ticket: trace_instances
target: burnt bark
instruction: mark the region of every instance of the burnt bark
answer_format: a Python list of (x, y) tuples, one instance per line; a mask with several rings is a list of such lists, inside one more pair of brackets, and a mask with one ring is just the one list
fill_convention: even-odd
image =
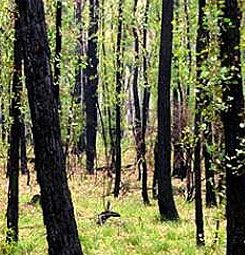
[(61, 71), (61, 56), (62, 38), (62, 31), (61, 33), (62, 25), (62, 1), (58, 0), (56, 4), (57, 4), (56, 9), (56, 45), (55, 52), (54, 71), (54, 94), (58, 104), (59, 109), (61, 107), (60, 103), (59, 88), (59, 82)]
[(21, 81), (22, 69), (22, 60), (21, 45), (20, 41), (17, 37), (17, 34), (20, 30), (20, 25), (18, 17), (16, 17), (15, 24), (15, 30), (14, 53), (14, 72), (12, 88), (13, 97), (11, 105), (10, 115), (13, 119), (13, 122), (11, 126), (10, 134), (9, 138), (10, 146), (8, 154), (9, 154), (7, 168), (7, 176), (9, 179), (8, 195), (7, 218), (7, 229), (8, 227), (7, 236), (7, 241), (10, 242), (14, 241), (17, 242), (18, 240), (18, 229), (19, 199), (19, 176), (20, 142), (20, 133), (19, 133), (21, 126), (20, 117), (21, 119), (21, 113), (20, 109), (21, 105), (21, 97), (22, 85)]
[(62, 147), (58, 107), (53, 90), (53, 82), (50, 61), (50, 54), (47, 37), (43, 3), (41, 0), (15, 0), (19, 10), (21, 31), (18, 35), (23, 46), (24, 64), (26, 79), (26, 83), (33, 127), (34, 148), (35, 156), (35, 168), (37, 172), (37, 179), (40, 186), (41, 194), (41, 204), (43, 212), (43, 217), (47, 232), (48, 249), (50, 255), (65, 255), (69, 254), (78, 255), (82, 254), (81, 246), (79, 241), (73, 206), (66, 176), (64, 155)]
[(150, 91), (150, 86), (148, 80), (148, 73), (147, 48), (147, 29), (148, 21), (149, 3), (150, 5), (149, 0), (146, 0), (146, 4), (144, 16), (143, 38), (143, 47), (144, 51), (143, 60), (143, 69), (144, 87), (142, 107), (142, 112), (141, 133), (141, 146), (142, 168), (143, 173), (142, 178), (142, 197), (145, 204), (149, 204), (149, 201), (147, 189), (147, 170), (146, 149), (146, 145), (145, 136), (147, 128), (147, 123), (149, 116)]
[(87, 56), (88, 56), (86, 72), (87, 78), (87, 83), (84, 90), (85, 96), (85, 102), (86, 124), (86, 154), (87, 158), (86, 165), (88, 173), (94, 173), (94, 162), (96, 155), (96, 144), (97, 122), (97, 109), (96, 105), (98, 100), (97, 96), (98, 80), (98, 69), (97, 71), (99, 61), (97, 56), (98, 38), (97, 31), (98, 33), (98, 14), (99, 4), (98, 0), (90, 0), (90, 24), (88, 32), (88, 49)]
[(202, 196), (201, 187), (202, 189), (201, 180), (201, 128), (200, 128), (202, 117), (201, 117), (203, 105), (202, 102), (202, 95), (203, 91), (201, 85), (206, 82), (201, 77), (202, 72), (201, 68), (204, 61), (207, 57), (207, 53), (203, 54), (204, 50), (206, 49), (208, 36), (207, 35), (207, 31), (204, 26), (204, 19), (205, 17), (204, 8), (206, 4), (206, 0), (199, 0), (198, 19), (197, 45), (196, 49), (197, 53), (197, 78), (196, 99), (196, 103), (195, 124), (195, 128), (194, 132), (196, 141), (194, 151), (194, 162), (195, 184), (195, 212), (196, 234), (196, 242), (198, 246), (205, 246), (204, 233), (203, 211), (202, 202)]
[(116, 147), (115, 156), (115, 165), (116, 175), (115, 179), (114, 196), (118, 198), (120, 190), (121, 174), (121, 122), (121, 101), (120, 97), (122, 86), (122, 66), (121, 57), (122, 37), (123, 15), (123, 9), (122, 9), (124, 2), (124, 0), (119, 0), (118, 13), (118, 26), (117, 35), (116, 56), (116, 134), (115, 149)]
[(161, 38), (160, 46), (159, 65), (158, 95), (158, 159), (158, 202), (160, 214), (162, 219), (171, 220), (177, 220), (179, 216), (176, 209), (173, 197), (171, 179), (171, 121), (170, 98), (171, 69), (172, 49), (172, 44), (173, 36), (172, 31), (173, 9), (173, 0), (163, 0), (162, 13)]
[(240, 32), (241, 12), (237, 0), (225, 0), (222, 7), (223, 15), (220, 23), (221, 35), (221, 58), (222, 66), (227, 69), (227, 77), (222, 81), (223, 87), (223, 100), (226, 105), (226, 109), (223, 113), (222, 117), (224, 126), (225, 140), (226, 166), (226, 192), (227, 202), (226, 206), (227, 226), (227, 246), (226, 255), (241, 255), (245, 253), (245, 186), (244, 163), (244, 153), (239, 153), (240, 150), (244, 150), (244, 144), (242, 140), (245, 136), (244, 123), (244, 104), (242, 80), (240, 44)]
[(139, 38), (137, 29), (136, 16), (137, 6), (138, 0), (134, 0), (134, 19), (135, 23), (133, 25), (133, 33), (135, 42), (134, 43), (134, 52), (135, 56), (133, 72), (133, 89), (134, 107), (134, 111), (135, 115), (134, 120), (134, 129), (133, 127), (134, 132), (136, 147), (136, 165), (138, 169), (138, 180), (141, 180), (141, 119), (140, 106), (138, 90), (138, 86), (139, 66)]
[(214, 170), (212, 170), (212, 165), (213, 159), (212, 154), (210, 151), (209, 146), (212, 145), (212, 132), (211, 125), (210, 121), (207, 121), (207, 129), (205, 132), (204, 136), (206, 141), (203, 147), (203, 152), (205, 169), (206, 189), (206, 206), (209, 207), (209, 208), (217, 205), (216, 201), (215, 186)]

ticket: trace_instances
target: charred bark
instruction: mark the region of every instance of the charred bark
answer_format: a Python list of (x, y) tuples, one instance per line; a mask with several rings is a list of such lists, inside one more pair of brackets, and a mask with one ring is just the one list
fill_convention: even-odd
[(47, 231), (47, 239), (49, 247), (49, 255), (82, 254), (81, 246), (79, 241), (77, 228), (71, 196), (68, 186), (65, 168), (65, 163), (60, 131), (60, 124), (59, 120), (58, 107), (53, 90), (53, 82), (50, 63), (50, 54), (47, 37), (43, 3), (41, 0), (16, 0), (20, 16), (20, 23), (21, 31), (18, 35), (21, 41), (21, 45), (23, 46), (24, 62), (27, 89), (33, 127), (34, 146), (35, 158), (35, 168), (37, 172), (37, 179), (40, 186), (41, 194), (41, 204), (43, 212), (44, 223)]
[(223, 81), (223, 100), (226, 105), (226, 109), (223, 113), (222, 117), (224, 126), (225, 140), (226, 166), (226, 192), (227, 202), (226, 206), (227, 226), (227, 246), (226, 255), (241, 255), (245, 253), (245, 186), (244, 163), (244, 153), (239, 153), (240, 150), (244, 150), (244, 142), (241, 140), (245, 138), (244, 121), (244, 103), (241, 64), (240, 41), (240, 32), (241, 12), (237, 0), (225, 0), (222, 7), (223, 15), (220, 26), (221, 32), (221, 58), (222, 66), (227, 69), (227, 77)]
[(171, 121), (170, 98), (171, 69), (172, 49), (172, 42), (173, 36), (172, 31), (173, 9), (173, 0), (163, 0), (162, 13), (161, 38), (160, 46), (159, 67), (158, 94), (158, 163), (158, 202), (160, 214), (162, 219), (171, 220), (177, 220), (179, 216), (178, 215), (175, 205), (172, 192), (171, 175)]
[(143, 173), (142, 180), (142, 197), (145, 204), (149, 204), (149, 201), (147, 189), (147, 168), (146, 151), (146, 147), (145, 136), (147, 127), (147, 123), (149, 116), (150, 91), (150, 88), (148, 80), (148, 72), (147, 51), (147, 30), (148, 20), (149, 4), (149, 0), (147, 0), (145, 9), (144, 18), (143, 39), (143, 47), (144, 51), (143, 60), (143, 70), (144, 86), (144, 90), (142, 108), (142, 113), (141, 134), (141, 146), (142, 168)]
[(195, 184), (195, 211), (196, 233), (196, 242), (198, 246), (205, 246), (204, 233), (203, 210), (202, 203), (201, 180), (201, 130), (200, 126), (202, 117), (201, 117), (203, 105), (201, 96), (203, 92), (202, 87), (201, 87), (206, 81), (202, 79), (201, 75), (202, 73), (201, 68), (204, 61), (207, 57), (207, 54), (203, 54), (204, 50), (206, 49), (208, 37), (207, 31), (204, 26), (204, 19), (205, 17), (204, 8), (206, 4), (206, 0), (199, 0), (198, 19), (197, 45), (196, 49), (197, 53), (197, 82), (198, 86), (196, 90), (196, 102), (195, 125), (195, 137), (196, 141), (194, 151), (194, 162)]
[(61, 33), (62, 25), (62, 1), (58, 0), (56, 4), (57, 4), (56, 9), (56, 44), (55, 53), (54, 72), (54, 94), (57, 101), (58, 106), (59, 110), (61, 106), (60, 101), (59, 89), (60, 90), (59, 82), (61, 71), (61, 57), (62, 37), (62, 31)]
[(115, 179), (114, 196), (118, 198), (120, 190), (121, 174), (121, 122), (121, 101), (120, 97), (122, 86), (122, 73), (121, 52), (122, 31), (123, 21), (123, 9), (122, 9), (124, 2), (124, 0), (119, 0), (118, 15), (118, 28), (117, 35), (116, 56), (116, 137), (115, 146), (116, 150), (115, 154), (115, 160), (116, 158), (115, 165), (116, 175)]
[(86, 71), (87, 79), (87, 83), (84, 91), (85, 95), (85, 99), (86, 125), (86, 153), (87, 159), (86, 163), (87, 167), (87, 171), (92, 174), (94, 171), (94, 162), (96, 155), (96, 144), (97, 122), (97, 109), (96, 105), (98, 100), (97, 96), (98, 80), (98, 69), (97, 71), (99, 61), (97, 55), (97, 48), (98, 34), (97, 36), (98, 28), (98, 13), (99, 5), (98, 0), (90, 0), (90, 24), (88, 34), (88, 50), (87, 54), (88, 56), (88, 60)]
[(135, 115), (134, 120), (134, 132), (136, 147), (136, 165), (138, 169), (138, 180), (141, 180), (141, 121), (140, 106), (138, 90), (138, 86), (139, 66), (139, 38), (137, 29), (136, 16), (137, 6), (138, 0), (134, 0), (134, 12), (135, 20), (134, 18), (135, 23), (133, 25), (133, 33), (135, 42), (134, 43), (134, 48), (135, 60), (133, 72), (134, 73), (133, 78), (133, 88), (134, 108)]
[(12, 89), (13, 95), (12, 103), (11, 107), (10, 114), (13, 119), (11, 127), (9, 139), (10, 145), (8, 163), (7, 176), (9, 179), (8, 195), (7, 218), (7, 229), (8, 227), (7, 236), (7, 241), (10, 242), (14, 241), (17, 242), (18, 240), (18, 231), (19, 195), (19, 174), (20, 144), (20, 133), (19, 133), (21, 126), (20, 117), (21, 119), (21, 113), (20, 109), (21, 105), (21, 95), (22, 85), (21, 81), (22, 69), (22, 53), (20, 40), (16, 37), (20, 30), (20, 25), (18, 17), (16, 17), (15, 24), (15, 31), (14, 54), (14, 72)]

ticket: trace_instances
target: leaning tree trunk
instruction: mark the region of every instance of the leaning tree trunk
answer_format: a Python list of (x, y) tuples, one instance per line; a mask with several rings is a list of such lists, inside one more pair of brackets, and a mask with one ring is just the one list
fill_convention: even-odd
[(81, 246), (79, 241), (73, 206), (66, 176), (64, 155), (62, 147), (58, 107), (53, 90), (53, 82), (50, 61), (50, 54), (47, 37), (43, 3), (41, 0), (15, 0), (19, 10), (20, 22), (20, 29), (21, 33), (17, 33), (23, 47), (25, 72), (27, 89), (33, 127), (34, 146), (35, 156), (35, 168), (37, 172), (37, 180), (40, 185), (41, 195), (41, 202), (43, 213), (44, 223), (47, 230), (47, 239), (49, 247), (49, 255), (82, 254)]
[(159, 210), (162, 218), (168, 220), (174, 220), (178, 219), (178, 214), (175, 205), (172, 192), (171, 177), (171, 120), (170, 97), (171, 70), (172, 48), (172, 44), (173, 36), (172, 31), (173, 9), (173, 0), (163, 0), (162, 13), (161, 40), (160, 45), (159, 68), (158, 95), (158, 165), (158, 196), (158, 200)]
[(245, 254), (245, 186), (244, 163), (244, 151), (244, 140), (245, 136), (244, 123), (244, 103), (241, 64), (240, 41), (240, 32), (241, 10), (239, 9), (237, 0), (225, 0), (222, 9), (223, 13), (223, 17), (220, 28), (221, 30), (221, 56), (222, 66), (227, 69), (227, 77), (223, 81), (223, 100), (226, 105), (226, 109), (223, 113), (223, 119), (225, 138), (226, 166), (226, 190), (227, 202), (226, 206), (227, 226), (227, 255), (240, 255)]
[(119, 0), (118, 15), (118, 27), (117, 36), (116, 57), (116, 140), (115, 144), (116, 150), (116, 159), (115, 166), (116, 172), (115, 183), (114, 192), (114, 196), (118, 198), (120, 190), (121, 174), (121, 122), (121, 101), (120, 97), (122, 86), (122, 77), (121, 50), (122, 31), (123, 19), (123, 12), (122, 8), (124, 3), (124, 0)]
[(13, 118), (13, 122), (11, 126), (10, 134), (9, 138), (10, 146), (9, 150), (8, 167), (7, 175), (9, 179), (8, 195), (7, 218), (7, 229), (8, 227), (7, 236), (7, 242), (18, 241), (18, 215), (19, 207), (18, 209), (19, 197), (19, 170), (20, 148), (20, 135), (19, 131), (21, 127), (21, 121), (20, 123), (21, 115), (20, 107), (21, 105), (21, 98), (22, 82), (21, 84), (22, 63), (21, 44), (19, 39), (17, 38), (17, 34), (20, 30), (19, 18), (16, 18), (15, 25), (15, 31), (14, 54), (14, 70), (13, 83), (12, 88), (13, 96), (10, 114)]
[(87, 159), (86, 163), (88, 173), (94, 173), (94, 163), (96, 155), (96, 140), (97, 118), (97, 109), (96, 105), (98, 100), (97, 96), (98, 80), (98, 69), (97, 71), (98, 66), (97, 47), (98, 35), (97, 37), (98, 27), (98, 17), (99, 5), (98, 0), (90, 0), (90, 24), (88, 34), (88, 53), (87, 51), (88, 59), (88, 65), (86, 71), (87, 79), (87, 83), (84, 91), (85, 95), (85, 99), (86, 125), (86, 151)]

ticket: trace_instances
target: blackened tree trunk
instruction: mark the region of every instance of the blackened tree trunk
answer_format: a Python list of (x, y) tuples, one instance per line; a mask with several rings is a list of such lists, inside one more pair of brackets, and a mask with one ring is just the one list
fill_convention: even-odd
[[(29, 175), (29, 171), (27, 165), (27, 157), (26, 150), (27, 148), (26, 144), (25, 125), (23, 115), (20, 120), (20, 128), (19, 133), (20, 131), (20, 140), (21, 138), (20, 144), (21, 154), (20, 152), (21, 166), (21, 173), (23, 174), (27, 174), (29, 180), (30, 176)], [(27, 181), (28, 184), (30, 182), (28, 181)]]
[(135, 115), (134, 120), (134, 129), (133, 127), (135, 139), (136, 145), (136, 163), (138, 170), (138, 180), (142, 179), (141, 178), (141, 121), (140, 106), (138, 90), (138, 86), (139, 66), (139, 38), (137, 29), (136, 16), (137, 6), (138, 0), (134, 0), (134, 19), (135, 23), (133, 24), (133, 28), (134, 40), (135, 40), (134, 44), (134, 48), (135, 60), (133, 74), (134, 72), (133, 79), (133, 88), (134, 108)]
[(205, 18), (204, 8), (206, 4), (206, 0), (199, 0), (198, 22), (197, 43), (197, 48), (196, 46), (197, 54), (197, 82), (198, 86), (196, 90), (196, 102), (195, 125), (195, 136), (196, 142), (194, 150), (194, 162), (195, 184), (195, 211), (196, 233), (196, 242), (199, 247), (205, 245), (204, 234), (203, 210), (202, 205), (201, 179), (201, 128), (200, 130), (201, 120), (202, 108), (203, 106), (201, 102), (202, 99), (201, 96), (203, 92), (202, 89), (203, 83), (205, 83), (201, 76), (202, 72), (201, 70), (202, 64), (208, 55), (203, 53), (207, 45), (208, 33), (204, 26), (204, 16)]
[(7, 236), (7, 242), (18, 241), (18, 215), (19, 207), (18, 209), (19, 197), (19, 170), (20, 148), (20, 135), (19, 131), (21, 126), (20, 120), (21, 116), (20, 105), (21, 107), (21, 92), (22, 88), (21, 77), (22, 72), (21, 71), (22, 61), (21, 46), (20, 41), (17, 37), (17, 33), (19, 33), (20, 29), (19, 19), (16, 16), (15, 25), (15, 31), (14, 54), (14, 72), (12, 89), (13, 95), (11, 109), (10, 113), (13, 119), (13, 122), (11, 126), (10, 134), (9, 138), (10, 146), (9, 150), (8, 167), (7, 175), (9, 179), (8, 195), (7, 218), (7, 229), (8, 227)]
[(60, 104), (59, 87), (59, 82), (61, 71), (60, 64), (61, 66), (61, 56), (62, 38), (62, 31), (61, 33), (62, 25), (62, 1), (58, 0), (56, 4), (57, 4), (56, 9), (56, 44), (55, 53), (54, 72), (54, 94), (58, 104), (59, 109), (61, 105)]
[(171, 177), (171, 121), (170, 98), (171, 70), (172, 48), (172, 44), (173, 36), (172, 31), (173, 9), (173, 0), (163, 0), (162, 13), (161, 40), (160, 46), (159, 69), (158, 94), (158, 168), (159, 166), (158, 175), (158, 203), (160, 212), (162, 219), (171, 220), (178, 220), (178, 214), (175, 205), (172, 192)]
[(124, 3), (124, 0), (119, 0), (118, 15), (118, 28), (117, 35), (116, 56), (116, 140), (115, 144), (116, 150), (116, 160), (115, 164), (116, 174), (115, 179), (114, 196), (118, 198), (120, 190), (121, 174), (121, 122), (121, 101), (120, 97), (122, 86), (122, 73), (121, 52), (121, 44), (122, 36), (123, 16), (123, 12), (122, 8)]
[(98, 35), (97, 37), (98, 27), (98, 17), (99, 5), (98, 0), (90, 0), (90, 24), (88, 34), (88, 53), (87, 51), (88, 59), (88, 65), (86, 71), (87, 79), (87, 83), (85, 87), (85, 96), (86, 128), (86, 151), (87, 159), (86, 163), (87, 167), (87, 171), (92, 174), (94, 171), (94, 162), (96, 155), (96, 142), (97, 120), (97, 109), (96, 105), (98, 100), (97, 96), (98, 80), (98, 69), (97, 71), (98, 66), (97, 47)]
[(244, 103), (242, 82), (241, 67), (240, 40), (240, 30), (241, 12), (238, 6), (238, 0), (225, 0), (222, 10), (223, 12), (223, 19), (221, 22), (221, 56), (222, 66), (227, 68), (227, 76), (225, 80), (223, 80), (223, 100), (226, 105), (226, 109), (223, 113), (223, 119), (225, 135), (226, 169), (226, 188), (227, 202), (226, 206), (227, 226), (227, 255), (240, 255), (245, 254), (245, 186), (244, 163), (244, 153), (239, 153), (240, 150), (244, 150), (244, 143), (242, 140), (245, 134), (244, 125)]
[(37, 179), (40, 185), (41, 195), (41, 202), (43, 213), (44, 223), (47, 230), (47, 239), (49, 247), (49, 255), (82, 254), (81, 246), (79, 241), (73, 206), (66, 176), (64, 155), (62, 147), (59, 118), (58, 107), (53, 90), (53, 82), (50, 63), (50, 55), (46, 30), (43, 2), (40, 0), (15, 0), (19, 10), (20, 20), (20, 28), (22, 32), (18, 34), (23, 47), (24, 59), (24, 63), (29, 102), (33, 127), (34, 146), (35, 156), (35, 166), (37, 173)]
[(145, 136), (147, 127), (147, 123), (149, 116), (149, 112), (150, 92), (150, 88), (148, 80), (148, 73), (147, 48), (147, 30), (148, 20), (149, 4), (149, 0), (146, 0), (146, 4), (144, 16), (143, 41), (143, 47), (144, 51), (143, 60), (143, 69), (144, 87), (144, 91), (142, 107), (142, 113), (141, 134), (141, 146), (142, 168), (143, 172), (142, 181), (142, 197), (145, 204), (149, 204), (149, 201), (147, 189), (147, 168), (146, 151), (146, 147)]
[[(215, 186), (215, 181), (214, 170), (212, 170), (212, 163), (213, 159), (212, 154), (209, 148), (212, 144), (212, 129), (210, 121), (206, 121), (206, 126), (207, 130), (205, 132), (204, 136), (206, 141), (203, 147), (203, 152), (205, 169), (206, 189), (206, 206), (209, 207), (209, 208), (217, 205), (216, 201)], [(208, 98), (205, 100), (209, 101)]]

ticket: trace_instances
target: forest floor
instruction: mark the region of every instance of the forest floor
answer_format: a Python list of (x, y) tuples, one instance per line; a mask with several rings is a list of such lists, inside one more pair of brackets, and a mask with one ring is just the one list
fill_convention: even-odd
[[(177, 180), (172, 181), (176, 191), (175, 198), (180, 218), (179, 222), (160, 222), (157, 201), (152, 199), (151, 192), (149, 189), (149, 195), (151, 199), (151, 206), (146, 206), (142, 203), (141, 198), (140, 184), (136, 179), (137, 177), (134, 169), (126, 169), (123, 174), (123, 188), (119, 199), (114, 199), (112, 195), (107, 196), (104, 201), (103, 196), (110, 185), (109, 181), (105, 181), (104, 175), (100, 173), (95, 176), (80, 174), (78, 170), (68, 179), (74, 205), (79, 234), (83, 249), (85, 255), (153, 255), (157, 254), (186, 255), (221, 255), (225, 254), (225, 226), (224, 209), (205, 209), (205, 230), (206, 248), (197, 248), (195, 244), (194, 202), (188, 204), (185, 200), (184, 194), (178, 191), (184, 184)], [(6, 222), (7, 188), (7, 182), (3, 169), (0, 179), (0, 255), (47, 255), (47, 246), (45, 232), (42, 217), (42, 212), (39, 205), (32, 205), (28, 204), (34, 194), (39, 193), (39, 189), (33, 172), (31, 176), (31, 186), (26, 186), (26, 176), (21, 176), (20, 199), (19, 232), (19, 243), (14, 247), (7, 246), (5, 242)], [(110, 201), (113, 211), (120, 213), (121, 217), (108, 220), (103, 226), (97, 225), (97, 215), (104, 210), (104, 204)], [(220, 218), (220, 227), (218, 233), (219, 240), (215, 243), (216, 227), (217, 218)]]

